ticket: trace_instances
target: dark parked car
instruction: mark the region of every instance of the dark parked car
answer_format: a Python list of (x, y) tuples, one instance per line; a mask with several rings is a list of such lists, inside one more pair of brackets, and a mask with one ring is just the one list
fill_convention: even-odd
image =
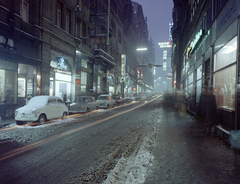
[(113, 95), (112, 97), (115, 101), (116, 106), (117, 105), (121, 105), (124, 104), (124, 98), (122, 98), (122, 95)]
[(90, 96), (80, 96), (76, 98), (74, 102), (69, 105), (69, 113), (88, 112), (91, 111), (98, 109), (99, 106), (94, 97)]

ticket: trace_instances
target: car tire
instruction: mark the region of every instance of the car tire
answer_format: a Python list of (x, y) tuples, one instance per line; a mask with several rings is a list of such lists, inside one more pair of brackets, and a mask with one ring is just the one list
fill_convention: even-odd
[(87, 107), (86, 112), (90, 112), (90, 109), (88, 108)]
[(46, 120), (46, 115), (42, 114), (39, 116), (38, 122), (41, 123), (42, 123), (46, 122), (47, 118)]
[(96, 109), (97, 110), (100, 108), (97, 106)]
[(64, 117), (68, 115), (68, 113), (66, 112), (64, 112), (62, 117)]
[(24, 121), (16, 121), (17, 126), (18, 125), (22, 125), (27, 123)]
[(107, 108), (108, 110), (110, 107), (108, 103)]

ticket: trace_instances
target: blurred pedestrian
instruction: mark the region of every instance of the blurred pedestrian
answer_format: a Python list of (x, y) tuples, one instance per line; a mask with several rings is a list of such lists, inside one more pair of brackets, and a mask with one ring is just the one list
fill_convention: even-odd
[(205, 113), (207, 125), (206, 133), (207, 135), (211, 135), (211, 131), (214, 126), (216, 122), (217, 116), (217, 107), (215, 95), (212, 93), (214, 92), (213, 87), (210, 87), (209, 93), (205, 96), (207, 97), (203, 99), (203, 103), (204, 107), (202, 108), (205, 108)]
[(205, 108), (203, 104), (203, 99), (205, 99), (207, 94), (207, 86), (203, 86), (202, 91), (200, 97), (200, 99), (198, 108), (198, 112), (197, 112), (199, 120), (201, 121), (203, 126), (204, 132), (206, 132), (206, 126), (205, 122), (206, 118)]
[(63, 100), (66, 105), (67, 100), (67, 96), (68, 95), (64, 94), (63, 99)]

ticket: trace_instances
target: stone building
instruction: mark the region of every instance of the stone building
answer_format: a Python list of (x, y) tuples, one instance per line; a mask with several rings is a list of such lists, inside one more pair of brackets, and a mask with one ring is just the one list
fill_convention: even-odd
[(177, 89), (185, 91), (188, 95), (188, 100), (187, 107), (189, 111), (196, 114), (198, 110), (199, 101), (203, 86), (212, 87), (214, 88), (214, 93), (216, 97), (219, 115), (217, 121), (219, 131), (224, 138), (228, 139), (229, 131), (240, 128), (239, 107), (240, 109), (239, 94), (239, 58), (239, 28), (239, 18), (240, 2), (236, 0), (206, 0), (202, 1), (194, 0), (184, 0), (180, 2), (174, 0), (173, 19), (174, 23), (172, 31), (173, 37), (173, 51), (172, 64), (175, 69), (173, 73), (175, 77)]
[[(139, 59), (139, 54), (135, 51), (139, 43), (139, 37), (149, 45), (146, 21), (141, 19), (143, 27), (139, 26), (140, 22), (136, 22), (133, 10), (132, 0), (53, 0), (49, 1), (45, 0), (1, 0), (0, 5), (0, 99), (1, 116), (12, 116), (15, 109), (26, 104), (33, 96), (40, 95), (52, 95), (62, 97), (66, 94), (69, 101), (73, 101), (77, 95), (91, 95), (96, 97), (102, 93), (121, 94), (142, 92), (143, 89), (137, 91), (138, 80), (137, 69), (138, 63), (142, 63), (143, 59)], [(146, 78), (144, 86), (148, 86), (150, 91), (151, 89), (153, 80), (151, 70), (147, 70), (144, 76)], [(147, 59), (143, 60), (148, 63)]]

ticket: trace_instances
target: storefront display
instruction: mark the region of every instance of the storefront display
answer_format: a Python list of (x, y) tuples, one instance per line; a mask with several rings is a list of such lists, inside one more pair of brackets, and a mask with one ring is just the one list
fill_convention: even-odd
[(14, 110), (17, 106), (17, 63), (15, 63), (0, 59), (0, 117), (10, 116), (13, 114)]
[(235, 110), (235, 95), (236, 75), (236, 61), (237, 41), (237, 37), (235, 37), (221, 49), (215, 54), (214, 76), (214, 81), (215, 93), (218, 107), (221, 107), (227, 109)]
[(71, 99), (71, 76), (71, 66), (68, 61), (65, 57), (57, 57), (53, 59), (50, 64), (51, 68), (50, 75), (50, 86), (49, 91), (50, 95), (57, 96), (63, 98), (65, 94), (69, 102)]

